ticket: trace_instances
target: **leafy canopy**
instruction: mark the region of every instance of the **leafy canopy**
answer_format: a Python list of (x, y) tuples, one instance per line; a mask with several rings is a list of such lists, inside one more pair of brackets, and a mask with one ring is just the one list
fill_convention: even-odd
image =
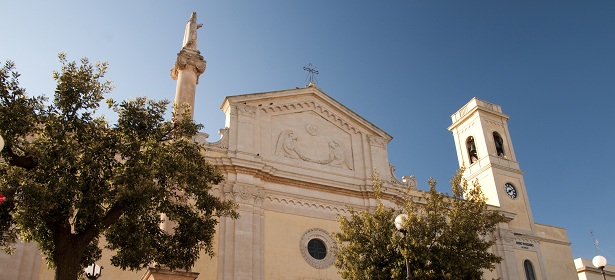
[[(493, 234), (499, 223), (505, 220), (500, 213), (488, 209), (485, 197), (476, 181), (471, 187), (462, 177), (463, 169), (459, 169), (451, 181), (452, 191), (451, 196), (436, 191), (436, 180), (429, 179), (430, 190), (417, 199), (408, 193), (404, 199), (402, 209), (398, 210), (385, 207), (382, 200), (382, 181), (374, 180), (373, 187), (377, 204), (374, 212), (351, 210), (350, 216), (338, 218), (341, 232), (335, 233), (339, 248), (335, 265), (344, 279), (407, 279), (405, 259), (407, 259), (413, 279), (481, 279), (485, 270), (493, 270), (502, 259), (490, 251), (496, 240)], [(409, 215), (404, 221), (401, 232), (395, 228), (394, 219), (400, 212)]]
[[(68, 62), (64, 54), (59, 54), (62, 68), (52, 74), (57, 83), (52, 102), (42, 97), (29, 97), (18, 81), (19, 76), (12, 61), (6, 62), (0, 70), (0, 132), (5, 141), (5, 148), (1, 151), (0, 174), (0, 192), (6, 199), (0, 206), (0, 245), (6, 251), (12, 251), (11, 245), (19, 238), (37, 243), (47, 258), (49, 265), (56, 268), (56, 279), (75, 279), (82, 268), (101, 257), (100, 237), (105, 236), (107, 248), (116, 251), (111, 263), (123, 269), (141, 269), (153, 262), (167, 266), (172, 269), (189, 269), (198, 258), (200, 250), (213, 255), (212, 239), (219, 216), (237, 217), (235, 202), (222, 200), (209, 194), (211, 187), (224, 181), (221, 173), (203, 157), (204, 148), (190, 139), (202, 128), (187, 117), (173, 116), (173, 120), (165, 120), (164, 116), (169, 102), (138, 98), (121, 102), (106, 100), (108, 107), (118, 115), (117, 123), (111, 124), (96, 112), (112, 88), (110, 81), (102, 81), (107, 68), (107, 63), (91, 63), (84, 57), (79, 63)], [(161, 213), (165, 214), (173, 221), (174, 229), (171, 233), (160, 229)]]

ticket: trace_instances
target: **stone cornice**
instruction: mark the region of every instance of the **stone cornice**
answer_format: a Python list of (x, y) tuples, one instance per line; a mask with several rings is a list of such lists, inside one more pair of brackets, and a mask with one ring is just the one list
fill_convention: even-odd
[(337, 214), (343, 215), (348, 213), (348, 209), (346, 205), (330, 201), (319, 200), (295, 197), (274, 192), (267, 192), (265, 199), (271, 202), (289, 205), (291, 204), (296, 206), (300, 206), (308, 208), (320, 209), (336, 213)]
[(508, 115), (502, 113), (501, 106), (481, 100), (475, 97), (474, 97), (465, 105), (459, 110), (451, 116), (453, 124), (447, 128), (452, 131), (460, 124), (462, 123), (468, 118), (478, 111), (488, 113), (491, 115), (495, 115), (506, 120), (510, 119)]
[[(229, 173), (250, 175), (263, 181), (277, 184), (290, 186), (303, 189), (314, 190), (339, 195), (364, 199), (373, 198), (371, 189), (367, 181), (363, 184), (353, 184), (345, 183), (345, 187), (338, 182), (331, 182), (330, 184), (323, 182), (316, 182), (313, 177), (311, 179), (304, 176), (300, 178), (291, 178), (291, 176), (286, 177), (281, 174), (285, 173), (265, 164), (249, 166), (241, 166), (236, 164), (238, 160), (224, 160), (221, 158), (211, 158), (213, 164), (217, 166), (222, 173)], [(383, 199), (394, 202), (398, 204), (402, 201), (406, 190), (398, 186), (385, 182), (388, 189), (383, 195)]]
[[(498, 169), (518, 174), (523, 175), (523, 171), (518, 169), (512, 168), (505, 166), (493, 163), (489, 163), (481, 168), (477, 171), (472, 172), (472, 174), (469, 174), (466, 178), (467, 181), (471, 181), (477, 177), (479, 175), (487, 170), (491, 168)], [(470, 168), (466, 169), (466, 172), (469, 172)]]

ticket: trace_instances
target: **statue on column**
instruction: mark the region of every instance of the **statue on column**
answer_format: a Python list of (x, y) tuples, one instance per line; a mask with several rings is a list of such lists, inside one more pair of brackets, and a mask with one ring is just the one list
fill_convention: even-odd
[(196, 23), (196, 12), (192, 12), (191, 16), (188, 22), (187, 21), (184, 37), (182, 48), (197, 50), (197, 29), (202, 27), (204, 25)]

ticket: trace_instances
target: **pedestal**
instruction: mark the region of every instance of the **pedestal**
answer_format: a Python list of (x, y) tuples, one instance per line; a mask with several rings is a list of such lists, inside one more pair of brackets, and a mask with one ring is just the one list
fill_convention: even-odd
[(180, 271), (173, 271), (166, 269), (160, 268), (149, 267), (145, 274), (140, 280), (194, 280), (198, 277), (199, 273), (194, 272)]

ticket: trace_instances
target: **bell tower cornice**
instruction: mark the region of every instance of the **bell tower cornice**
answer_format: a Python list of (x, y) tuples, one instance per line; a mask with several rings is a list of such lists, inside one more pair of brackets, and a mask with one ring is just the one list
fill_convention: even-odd
[(452, 121), (452, 125), (447, 128), (450, 132), (461, 124), (466, 122), (466, 120), (474, 115), (478, 110), (480, 114), (481, 113), (490, 114), (496, 117), (503, 118), (506, 122), (510, 117), (502, 112), (501, 106), (488, 102), (482, 100), (474, 97), (464, 106), (451, 116)]

